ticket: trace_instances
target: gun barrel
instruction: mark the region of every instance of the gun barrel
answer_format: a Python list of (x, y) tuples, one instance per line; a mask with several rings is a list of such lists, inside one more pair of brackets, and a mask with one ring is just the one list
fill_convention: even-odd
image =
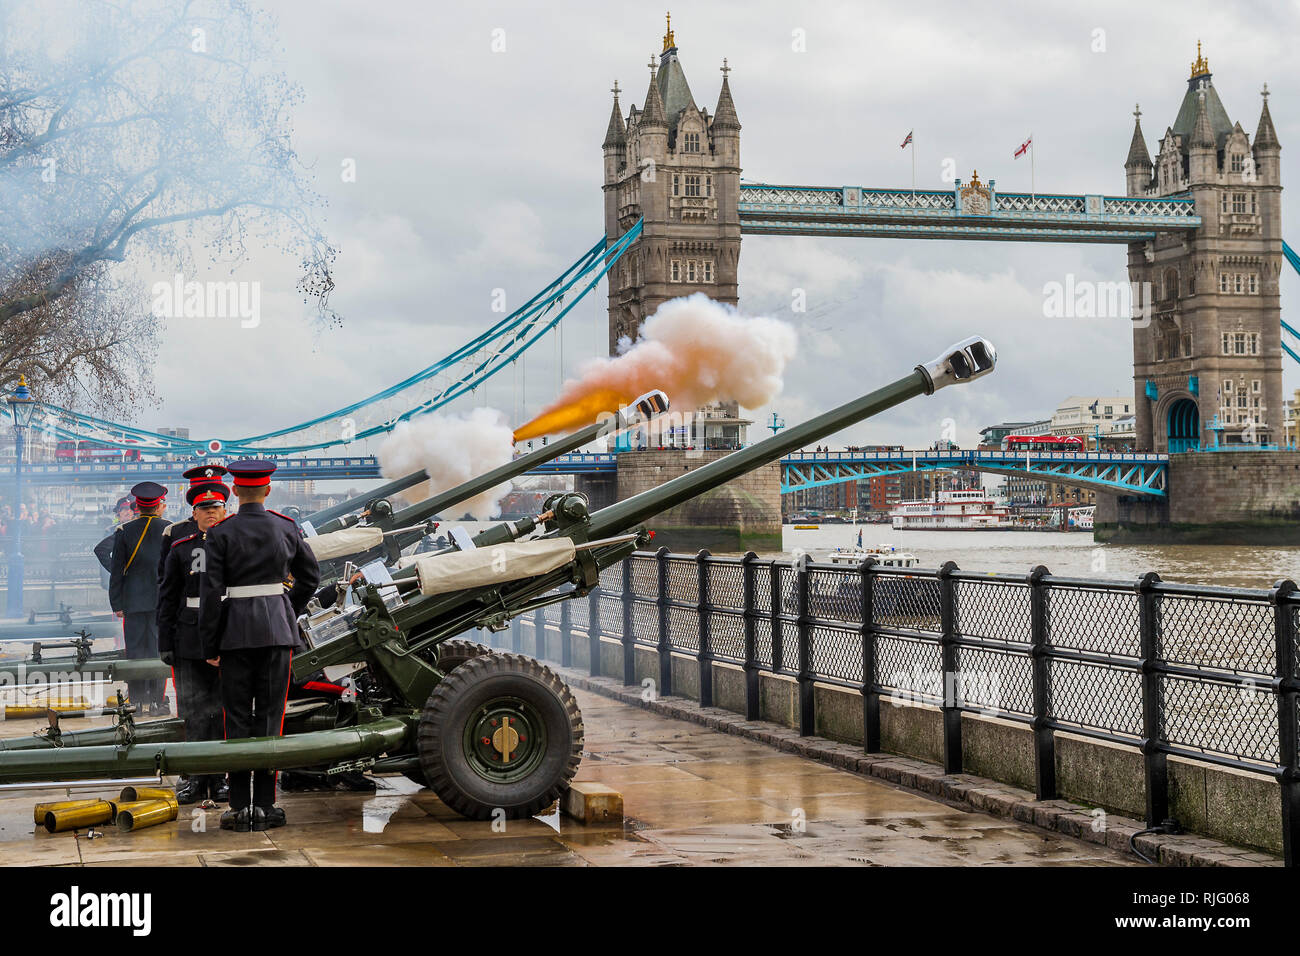
[(592, 538), (604, 538), (641, 523), (654, 515), (686, 501), (798, 449), (919, 395), (930, 394), (947, 385), (968, 381), (993, 371), (997, 353), (987, 340), (975, 336), (956, 344), (935, 359), (916, 367), (912, 373), (871, 393), (781, 432), (751, 446), (731, 453), (653, 489), (593, 513), (586, 533)]
[(309, 522), (318, 534), (339, 529), (342, 525), (325, 527), (326, 523), (345, 516), (362, 507), (366, 502), (395, 495), (428, 479), (427, 473), (422, 469), (404, 477), (396, 479), (369, 491), (363, 495), (348, 499), (318, 511), (302, 519), (304, 523)]

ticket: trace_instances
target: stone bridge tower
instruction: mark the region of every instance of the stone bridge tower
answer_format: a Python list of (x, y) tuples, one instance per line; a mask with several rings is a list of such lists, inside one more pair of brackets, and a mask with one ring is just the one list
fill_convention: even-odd
[(1233, 123), (1221, 101), (1200, 45), (1177, 117), (1161, 139), (1153, 165), (1138, 120), (1125, 166), (1128, 196), (1155, 197), (1191, 193), (1203, 225), (1193, 234), (1161, 234), (1152, 242), (1129, 245), (1130, 282), (1150, 284), (1151, 322), (1135, 324), (1133, 345), (1138, 447), (1145, 450), (1179, 452), (1219, 443), (1276, 443), (1282, 438), (1283, 416), (1279, 279), (1283, 264), (1281, 221), (1280, 147), (1267, 105), (1267, 86), (1253, 144), (1239, 122)]
[(650, 81), (642, 109), (633, 104), (624, 120), (615, 83), (613, 107), (603, 145), (605, 230), (610, 245), (643, 217), (643, 234), (609, 273), (609, 348), (613, 355), (622, 336), (635, 339), (640, 323), (666, 300), (699, 291), (722, 303), (738, 304), (737, 272), (741, 238), (738, 205), (740, 171), (739, 144), (741, 130), (729, 86), (725, 60), (721, 88), (713, 115), (696, 104), (679, 59), (670, 22), (660, 56), (649, 61)]

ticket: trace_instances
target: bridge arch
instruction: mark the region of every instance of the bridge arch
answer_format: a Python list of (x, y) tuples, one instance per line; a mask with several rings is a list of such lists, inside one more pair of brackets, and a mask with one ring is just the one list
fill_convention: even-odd
[(1189, 396), (1183, 396), (1169, 402), (1165, 412), (1166, 434), (1169, 453), (1177, 453), (1199, 449), (1201, 428), (1199, 409), (1194, 399)]

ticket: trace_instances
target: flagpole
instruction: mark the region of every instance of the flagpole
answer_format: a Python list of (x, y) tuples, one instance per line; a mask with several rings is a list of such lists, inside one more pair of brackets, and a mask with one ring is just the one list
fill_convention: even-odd
[(1033, 142), (1033, 134), (1031, 129), (1030, 140), (1031, 174), (1031, 202), (1036, 201), (1035, 166), (1034, 156), (1035, 150)]
[(911, 137), (910, 149), (911, 147), (912, 173), (912, 192), (913, 200), (915, 199), (916, 185), (915, 160), (915, 147), (914, 134), (909, 134)]

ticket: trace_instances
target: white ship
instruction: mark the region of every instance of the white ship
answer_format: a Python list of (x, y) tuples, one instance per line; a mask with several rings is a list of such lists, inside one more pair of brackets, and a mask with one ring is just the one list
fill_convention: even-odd
[(1009, 510), (981, 490), (941, 491), (935, 499), (904, 501), (891, 511), (892, 525), (895, 530), (994, 530), (1011, 527)]

